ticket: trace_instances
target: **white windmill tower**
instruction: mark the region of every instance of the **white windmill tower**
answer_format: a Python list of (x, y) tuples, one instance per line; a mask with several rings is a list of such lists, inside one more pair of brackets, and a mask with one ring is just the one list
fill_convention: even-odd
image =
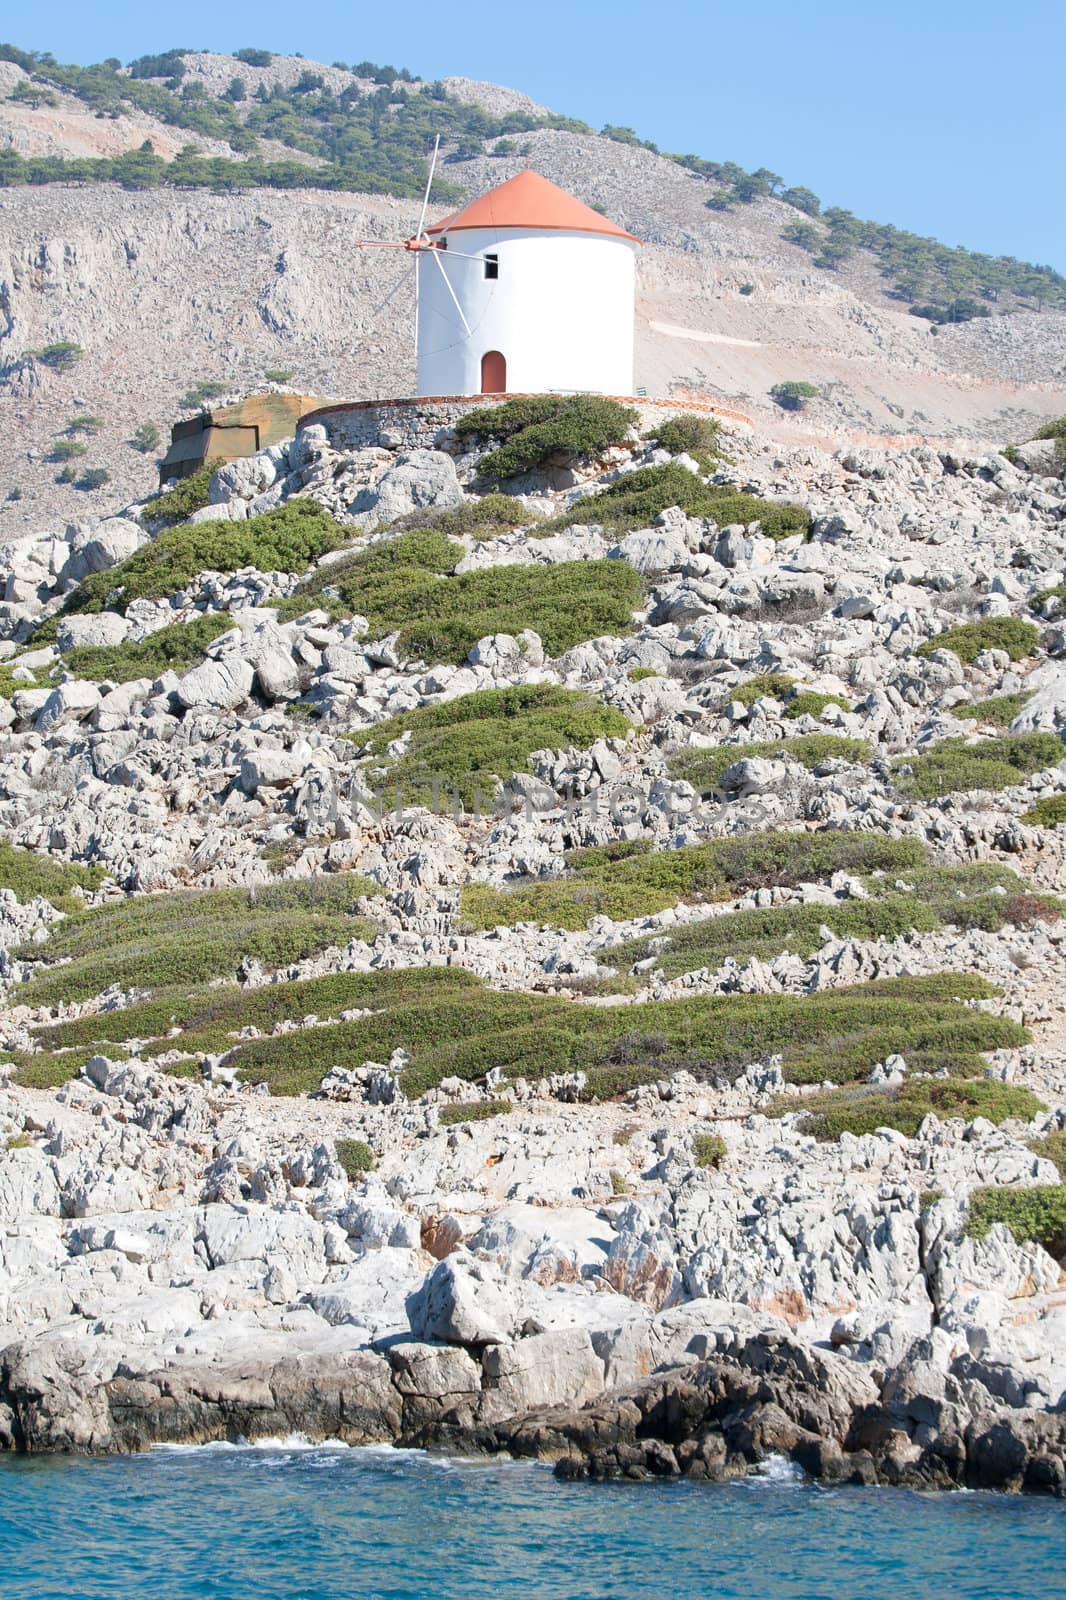
[(426, 229), (425, 222), (439, 139), (416, 235), (403, 243), (378, 247), (407, 249), (417, 255), (417, 392), (419, 396), (573, 392), (629, 395), (633, 387), (633, 326), (637, 238), (535, 172), (526, 170)]

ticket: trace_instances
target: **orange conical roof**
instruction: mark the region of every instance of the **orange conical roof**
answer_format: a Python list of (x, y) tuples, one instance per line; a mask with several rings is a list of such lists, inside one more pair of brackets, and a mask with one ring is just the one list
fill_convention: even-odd
[(636, 237), (534, 171), (527, 169), (426, 229), (429, 235), (439, 235), (465, 229), (500, 229), (513, 228), (596, 233), (640, 242)]

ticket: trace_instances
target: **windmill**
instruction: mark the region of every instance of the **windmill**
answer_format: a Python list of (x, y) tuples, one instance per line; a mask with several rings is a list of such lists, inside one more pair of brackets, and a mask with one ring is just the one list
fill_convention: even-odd
[[(430, 195), (440, 149), (440, 134), (435, 139), (416, 235), (405, 241), (378, 241), (364, 240), (356, 241), (356, 249), (399, 249), (416, 256), (429, 253), (440, 273), (468, 339), (473, 335), (462, 306), (444, 267), (441, 254), (444, 250), (463, 259), (480, 259), (449, 249), (446, 240), (438, 241), (430, 239), (425, 227)], [(407, 282), (406, 269), (384, 298), (370, 313), (371, 323)], [(418, 271), (415, 275), (415, 343), (417, 348), (418, 338)]]
[[(405, 241), (360, 240), (358, 247), (405, 250), (416, 265), (415, 332), (418, 396), (461, 396), (481, 394), (576, 392), (627, 394), (632, 392), (635, 259), (640, 239), (537, 173), (527, 168), (438, 221), (427, 226), (428, 203), (441, 144), (436, 138), (416, 233)], [(406, 271), (371, 314), (374, 318), (408, 280)]]

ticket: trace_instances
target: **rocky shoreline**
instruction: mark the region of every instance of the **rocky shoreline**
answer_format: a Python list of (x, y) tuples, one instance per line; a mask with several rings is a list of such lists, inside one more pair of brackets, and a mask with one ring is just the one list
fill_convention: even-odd
[[(131, 1453), (160, 1445), (251, 1442), (298, 1434), (312, 1442), (339, 1440), (353, 1446), (383, 1443), (468, 1456), (501, 1453), (555, 1463), (556, 1475), (570, 1479), (688, 1478), (722, 1483), (780, 1456), (822, 1482), (946, 1490), (962, 1488), (1066, 1495), (1066, 1416), (1028, 1412), (998, 1404), (964, 1357), (945, 1374), (938, 1365), (935, 1336), (876, 1380), (838, 1355), (783, 1332), (743, 1336), (722, 1330), (708, 1354), (580, 1406), (549, 1406), (488, 1422), (514, 1369), (588, 1365), (591, 1349), (581, 1338), (541, 1335), (549, 1350), (491, 1346), (472, 1352), (462, 1347), (399, 1342), (385, 1351), (303, 1356), (199, 1371), (168, 1368), (94, 1384), (77, 1367), (77, 1354), (57, 1344), (46, 1355), (18, 1345), (5, 1351), (0, 1366), (0, 1443), (23, 1452)], [(698, 1302), (688, 1309), (695, 1326)]]

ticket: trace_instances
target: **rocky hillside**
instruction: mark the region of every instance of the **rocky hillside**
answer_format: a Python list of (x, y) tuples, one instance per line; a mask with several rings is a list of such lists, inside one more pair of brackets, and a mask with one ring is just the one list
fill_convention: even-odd
[[(148, 1443), (286, 1432), (545, 1455), (569, 1474), (728, 1478), (777, 1453), (832, 1481), (1066, 1489), (1066, 1185), (1066, 929), (1059, 897), (1066, 885), (1066, 483), (1054, 438), (1006, 456), (921, 447), (816, 449), (655, 405), (640, 414), (588, 400), (382, 411), (376, 430), (342, 410), (280, 446), (99, 523), (24, 542), (3, 614), (0, 777), (3, 1087), (0, 1091), (0, 1444), (15, 1449), (137, 1449)], [(566, 447), (577, 418), (601, 440), (591, 457)]]
[[(60, 527), (149, 491), (154, 462), (127, 442), (148, 421), (165, 433), (187, 395), (201, 383), (243, 392), (282, 372), (299, 389), (341, 399), (409, 392), (413, 378), (411, 266), (389, 252), (357, 250), (361, 239), (403, 239), (418, 219), (416, 200), (292, 188), (239, 192), (46, 183), (0, 189), (0, 413), (5, 441), (0, 534)], [(938, 329), (910, 314), (868, 250), (858, 248), (832, 271), (817, 267), (810, 250), (783, 237), (802, 214), (779, 198), (712, 208), (723, 183), (634, 144), (578, 130), (510, 89), (449, 79), (437, 101), (417, 82), (407, 86), (425, 117), (457, 126), (472, 106), (486, 127), (523, 126), (518, 143), (464, 133), (445, 144), (448, 193), (475, 194), (530, 164), (644, 237), (638, 293), (637, 383), (651, 394), (700, 394), (738, 406), (784, 442), (938, 438), (1001, 443), (1031, 435), (1035, 422), (1061, 411), (1066, 359), (1066, 317), (1007, 295), (996, 315)], [(103, 114), (62, 88), (33, 105), (17, 88), (37, 81), (15, 62), (0, 63), (0, 132), (14, 156), (114, 156), (148, 141), (168, 161), (192, 138), (207, 157), (321, 165), (325, 157), (266, 138), (252, 138), (252, 154), (211, 135), (190, 132), (123, 101)], [(260, 82), (265, 93), (318, 75), (330, 93), (370, 97), (376, 85), (352, 72), (277, 56), (264, 68), (219, 56), (187, 54), (177, 82), (202, 88), (208, 106), (238, 74), (248, 90), (229, 136), (239, 142)], [(800, 415), (785, 415), (769, 399), (772, 386), (786, 380), (810, 381), (822, 392)], [(72, 461), (53, 460), (56, 437), (79, 414), (100, 420)], [(32, 354), (65, 343), (80, 350), (64, 371)], [(422, 172), (401, 164), (394, 181), (413, 196)], [(110, 474), (101, 488), (78, 487), (93, 468)]]

